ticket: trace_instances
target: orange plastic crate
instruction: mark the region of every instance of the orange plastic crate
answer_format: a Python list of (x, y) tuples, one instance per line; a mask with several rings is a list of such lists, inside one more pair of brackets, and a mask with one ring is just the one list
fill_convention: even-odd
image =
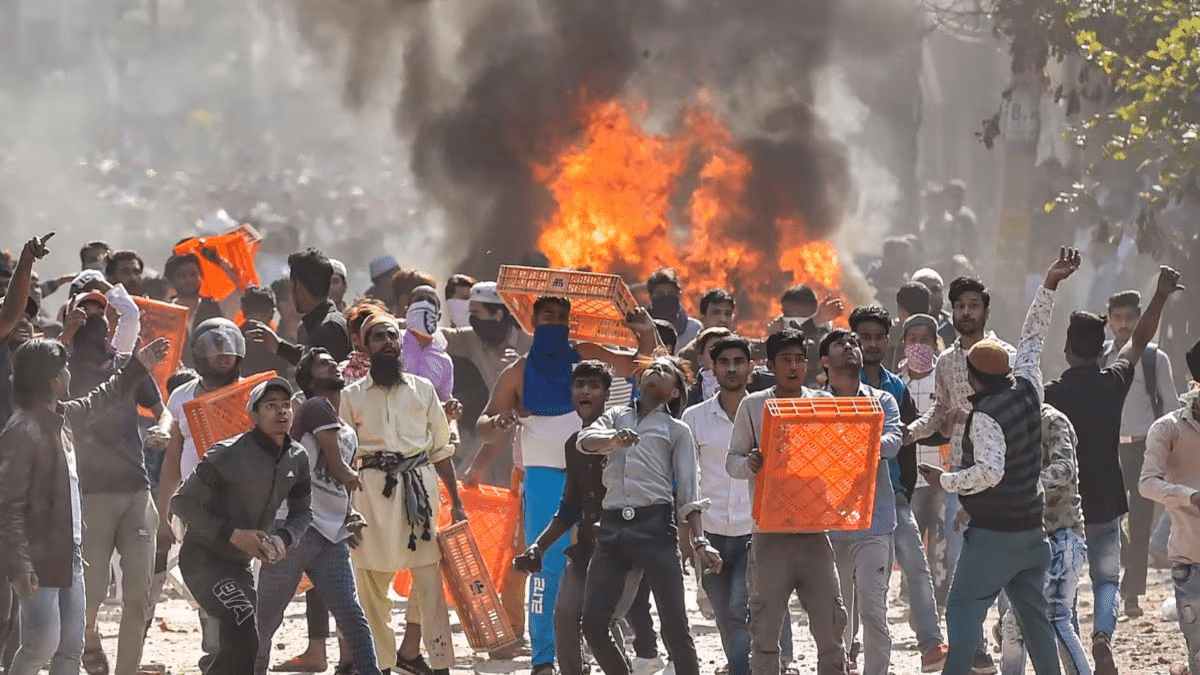
[(500, 650), (513, 646), (517, 640), (474, 537), (468, 520), (439, 530), (438, 539), (443, 558), (441, 566), (444, 580), (451, 593), (460, 621), (471, 647), (479, 652)]
[(619, 276), (570, 270), (537, 268), (502, 265), (497, 283), (498, 293), (525, 331), (533, 333), (533, 306), (538, 297), (546, 295), (565, 297), (571, 299), (570, 336), (573, 340), (633, 348), (638, 346), (637, 336), (625, 325), (625, 317), (637, 308), (633, 295)]
[(161, 390), (163, 401), (167, 400), (169, 393), (166, 389), (167, 381), (180, 365), (188, 329), (188, 311), (185, 307), (141, 297), (132, 298), (139, 308), (141, 329), (140, 334), (142, 344), (147, 344), (160, 337), (166, 338), (170, 344), (167, 355), (155, 368), (151, 374)]
[(195, 444), (197, 453), (202, 457), (212, 446), (221, 441), (241, 434), (250, 430), (252, 423), (245, 409), (251, 393), (255, 386), (276, 376), (275, 371), (268, 371), (244, 379), (233, 385), (203, 395), (185, 403), (183, 407)]
[[(193, 253), (199, 258), (202, 273), (201, 294), (221, 301), (239, 290), (259, 283), (255, 263), (255, 258), (262, 236), (249, 225), (243, 224), (233, 230), (216, 236), (191, 238), (179, 243), (174, 249), (176, 254)], [(231, 280), (222, 268), (206, 258), (202, 252), (205, 247), (213, 248), (221, 259), (228, 263), (233, 270), (236, 279)]]
[[(460, 484), (458, 490), (469, 519), (477, 536), (476, 540), (495, 588), (502, 588), (511, 566), (515, 551), (514, 541), (520, 512), (519, 497), (507, 489), (482, 484), (476, 488), (468, 488)], [(449, 527), (452, 522), (450, 498), (444, 486), (439, 482), (441, 497), (441, 507), (438, 517), (438, 529)], [(411, 577), (408, 570), (401, 570), (394, 576), (393, 589), (401, 597), (408, 597), (411, 587)], [(447, 599), (452, 600), (453, 596), (447, 588)]]
[(869, 397), (852, 398), (804, 398), (770, 399), (766, 402), (760, 448), (764, 458), (763, 468), (757, 473), (752, 513), (760, 532), (801, 532), (866, 529), (871, 526), (884, 413), (877, 400)]

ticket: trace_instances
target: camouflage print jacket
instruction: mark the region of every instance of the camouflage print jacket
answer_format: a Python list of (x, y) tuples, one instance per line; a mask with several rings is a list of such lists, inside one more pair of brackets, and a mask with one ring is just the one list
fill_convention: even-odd
[(1043, 404), (1041, 410), (1043, 457), (1043, 468), (1040, 479), (1044, 492), (1043, 523), (1048, 534), (1068, 527), (1082, 536), (1084, 532), (1083, 514), (1078, 486), (1078, 467), (1076, 459), (1077, 436), (1075, 431), (1067, 416), (1048, 404)]

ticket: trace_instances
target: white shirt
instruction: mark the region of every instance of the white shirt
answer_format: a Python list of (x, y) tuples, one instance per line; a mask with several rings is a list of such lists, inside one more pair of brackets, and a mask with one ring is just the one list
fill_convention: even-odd
[(181, 481), (186, 480), (191, 474), (199, 463), (200, 458), (196, 450), (195, 442), (190, 430), (190, 426), (183, 408), (185, 404), (193, 400), (196, 396), (196, 390), (200, 383), (200, 379), (195, 379), (180, 386), (173, 391), (168, 398), (167, 407), (173, 418), (178, 424), (183, 440), (180, 465), (180, 472)]
[(748, 481), (732, 479), (726, 468), (726, 464), (733, 427), (733, 422), (721, 406), (717, 395), (691, 407), (683, 413), (682, 419), (691, 429), (696, 442), (699, 460), (701, 497), (709, 500), (710, 506), (703, 516), (704, 531), (723, 536), (734, 537), (750, 535), (753, 531), (752, 504)]
[(76, 455), (73, 450), (65, 453), (69, 476), (72, 513), (73, 542), (78, 546), (82, 544), (82, 538), (83, 528), (81, 496), (77, 466)]
[[(905, 384), (919, 414), (923, 414), (933, 407), (935, 399), (935, 378), (932, 372), (921, 379), (913, 379), (906, 369), (901, 369), (900, 377)], [(935, 466), (942, 466), (942, 456), (941, 449), (937, 446), (924, 445), (919, 443), (916, 446), (916, 459), (918, 464), (925, 463)], [(915, 484), (916, 488), (928, 487), (929, 483), (918, 473)]]

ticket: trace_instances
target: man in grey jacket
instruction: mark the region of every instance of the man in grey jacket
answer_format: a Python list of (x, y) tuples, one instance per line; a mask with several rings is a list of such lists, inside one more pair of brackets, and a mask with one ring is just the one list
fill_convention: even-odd
[[(282, 560), (288, 549), (296, 545), (312, 522), (309, 458), (306, 451), (287, 436), (292, 423), (292, 386), (283, 378), (273, 378), (253, 389), (246, 407), (255, 426), (253, 430), (211, 448), (171, 501), (171, 509), (187, 526), (179, 556), (179, 568), (191, 593), (208, 615), (216, 618), (220, 626), (219, 652), (205, 670), (207, 674), (252, 673), (258, 647), (256, 612), (257, 599), (250, 564), (252, 557), (272, 563)], [(287, 499), (287, 516), (281, 527), (270, 533), (278, 508)]]

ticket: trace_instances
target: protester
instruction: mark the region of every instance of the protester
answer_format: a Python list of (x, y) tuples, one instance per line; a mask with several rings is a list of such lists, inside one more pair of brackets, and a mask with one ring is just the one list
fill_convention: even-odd
[[(1056, 675), (1060, 670), (1054, 632), (1047, 616), (1047, 601), (1043, 590), (1051, 555), (1043, 526), (1043, 496), (1039, 481), (1042, 462), (1041, 417), (1042, 396), (1041, 353), (1053, 310), (1055, 292), (1061, 282), (1072, 275), (1080, 265), (1079, 252), (1064, 248), (1048, 272), (1029, 309), (1013, 365), (1006, 347), (987, 340), (977, 341), (967, 354), (966, 365), (972, 393), (962, 441), (961, 470), (946, 472), (939, 466), (921, 464), (920, 471), (929, 484), (959, 496), (969, 520), (947, 603), (949, 650), (943, 675), (968, 675), (977, 659), (987, 610), (1000, 592), (1004, 590), (1020, 623), (1034, 668), (1041, 675)], [(974, 331), (959, 328), (964, 337)], [(954, 301), (957, 314), (961, 298)]]
[[(172, 391), (168, 399), (167, 408), (172, 417), (170, 436), (163, 458), (157, 507), (160, 516), (156, 542), (160, 550), (168, 549), (177, 541), (170, 522), (170, 501), (181, 483), (190, 476), (208, 448), (197, 448), (183, 406), (203, 394), (217, 392), (240, 381), (239, 369), (246, 352), (246, 344), (240, 331), (231, 321), (221, 318), (214, 318), (200, 324), (191, 335), (189, 350), (200, 378), (184, 384)], [(201, 620), (203, 657), (201, 657), (200, 670), (205, 671), (216, 654), (220, 628), (210, 619), (202, 606), (199, 611)]]
[(367, 298), (381, 300), (386, 307), (393, 307), (395, 298), (391, 283), (394, 274), (400, 269), (397, 260), (393, 256), (385, 254), (372, 260), (369, 265), (369, 274), (372, 284), (365, 294)]
[[(1121, 592), (1126, 615), (1133, 619), (1144, 615), (1138, 599), (1145, 594), (1151, 531), (1154, 521), (1154, 503), (1140, 495), (1139, 483), (1145, 450), (1145, 439), (1153, 422), (1163, 416), (1177, 398), (1170, 359), (1155, 343), (1149, 343), (1146, 348), (1135, 371), (1122, 413), (1119, 455), (1129, 509), (1126, 531), (1122, 532), (1121, 565), (1123, 571)], [(1136, 291), (1125, 291), (1109, 297), (1107, 324), (1115, 339), (1105, 342), (1103, 364), (1107, 366), (1112, 364), (1120, 351), (1130, 340), (1141, 314), (1141, 295)]]
[(334, 259), (330, 259), (330, 263), (333, 269), (333, 273), (330, 286), (329, 297), (334, 304), (338, 312), (344, 313), (346, 306), (345, 297), (348, 289), (347, 282), (347, 270), (346, 266), (342, 261)]
[(406, 315), (414, 290), (422, 286), (436, 288), (437, 283), (435, 278), (429, 273), (419, 269), (398, 269), (394, 274), (391, 281), (392, 285), (393, 302), (391, 308), (394, 315), (401, 318)]
[[(85, 527), (82, 545), (85, 567), (87, 622), (87, 637), (82, 662), (86, 672), (108, 674), (109, 668), (96, 623), (98, 611), (108, 592), (114, 549), (119, 555), (122, 607), (116, 669), (117, 675), (135, 675), (140, 663), (155, 560), (155, 543), (148, 535), (158, 529), (158, 516), (149, 488), (138, 421), (138, 406), (150, 411), (158, 425), (147, 434), (147, 443), (165, 447), (164, 428), (170, 429), (171, 417), (164, 409), (158, 386), (150, 379), (145, 379), (128, 395), (115, 397), (102, 407), (93, 408), (88, 419), (75, 427), (75, 434)], [(91, 291), (74, 296), (61, 340), (70, 350), (71, 396), (82, 397), (105, 381), (131, 358), (139, 333), (139, 310), (122, 285), (108, 286), (108, 282), (97, 281), (107, 292)], [(118, 318), (111, 337), (106, 312), (111, 307)]]
[[(722, 289), (713, 289), (708, 291), (701, 297), (700, 304), (702, 331), (713, 328), (722, 328), (729, 329), (733, 327), (736, 303), (733, 296), (729, 291)], [(681, 343), (684, 345), (678, 350), (678, 355), (691, 365), (692, 372), (699, 372), (703, 361), (703, 352), (697, 343), (699, 334), (690, 341)]]
[[(580, 675), (586, 672), (582, 653), (583, 639), (581, 628), (587, 575), (603, 510), (602, 502), (606, 493), (602, 477), (604, 457), (582, 454), (577, 447), (578, 434), (573, 434), (565, 443), (566, 465), (566, 480), (558, 511), (532, 545), (514, 559), (514, 567), (528, 573), (540, 572), (543, 555), (558, 539), (577, 526), (577, 536), (574, 543), (566, 549), (568, 563), (563, 575), (554, 611), (554, 634), (557, 662), (561, 675)], [(612, 380), (612, 369), (602, 361), (590, 360), (575, 364), (572, 376), (572, 400), (585, 428), (597, 420), (603, 412)], [(622, 617), (628, 610), (638, 589), (642, 571), (635, 568), (627, 577), (615, 614)], [(626, 641), (617, 620), (611, 621), (614, 642), (622, 648)]]
[(1085, 311), (1073, 311), (1068, 325), (1065, 353), (1069, 367), (1060, 378), (1046, 385), (1046, 402), (1062, 412), (1070, 419), (1078, 435), (1079, 487), (1082, 499), (1095, 618), (1092, 637), (1092, 648), (1096, 675), (1116, 675), (1118, 671), (1113, 658), (1111, 642), (1117, 626), (1121, 539), (1121, 518), (1128, 510), (1119, 454), (1120, 428), (1125, 400), (1132, 385), (1135, 367), (1156, 332), (1168, 297), (1178, 290), (1179, 272), (1164, 266), (1160, 271), (1154, 297), (1137, 323), (1130, 338), (1111, 365), (1102, 368), (1099, 364), (1104, 352), (1105, 324), (1100, 317)]
[[(1050, 562), (1045, 581), (1048, 617), (1054, 630), (1064, 668), (1069, 675), (1090, 675), (1091, 670), (1075, 621), (1079, 579), (1086, 561), (1083, 514), (1078, 489), (1078, 475), (1076, 457), (1077, 435), (1067, 417), (1048, 404), (1041, 406), (1042, 462), (1040, 482), (1044, 491), (1043, 523), (1050, 546)], [(1003, 629), (1001, 675), (1019, 675), (1024, 672), (1026, 655), (1015, 612), (1007, 611), (1002, 618)]]
[[(365, 520), (351, 507), (350, 492), (360, 487), (358, 472), (351, 468), (357, 449), (357, 436), (352, 428), (338, 418), (337, 413), (345, 383), (337, 369), (337, 363), (327, 351), (319, 347), (307, 351), (298, 365), (296, 378), (306, 398), (296, 413), (289, 435), (307, 451), (312, 489), (312, 524), (304, 533), (295, 548), (280, 562), (263, 565), (258, 582), (259, 648), (254, 673), (263, 675), (267, 670), (273, 637), (295, 592), (302, 575), (306, 573), (321, 601), (317, 628), (323, 623), (327, 632), (328, 622), (324, 607), (328, 607), (349, 647), (338, 667), (339, 672), (380, 674), (369, 625), (358, 599), (349, 551), (361, 538)], [(307, 666), (316, 657), (324, 657), (323, 640), (320, 653), (303, 655), (286, 663), (283, 667)], [(282, 508), (276, 515), (276, 529), (282, 528), (288, 512)], [(309, 634), (310, 642), (315, 640), (311, 624)]]
[(306, 347), (322, 347), (339, 362), (348, 357), (352, 349), (345, 319), (329, 296), (334, 270), (328, 258), (318, 250), (310, 248), (302, 252), (294, 253), (288, 257), (293, 303), (302, 317), (296, 344), (283, 340), (268, 324), (254, 322), (247, 334), (252, 341), (262, 343), (268, 351), (276, 353), (293, 366), (298, 363)]
[(1145, 460), (1140, 478), (1140, 491), (1147, 498), (1164, 505), (1173, 527), (1168, 545), (1180, 629), (1185, 639), (1186, 664), (1171, 668), (1172, 675), (1186, 675), (1200, 672), (1200, 588), (1200, 480), (1200, 388), (1194, 384), (1200, 380), (1200, 341), (1187, 354), (1187, 361), (1193, 382), (1192, 388), (1179, 398), (1182, 407), (1156, 421), (1151, 427), (1146, 442)]
[[(953, 309), (953, 327), (959, 336), (938, 358), (935, 373), (935, 396), (933, 406), (908, 427), (906, 442), (927, 439), (942, 432), (950, 437), (950, 450), (948, 461), (951, 467), (960, 467), (965, 439), (965, 419), (972, 406), (970, 398), (975, 392), (971, 385), (967, 356), (970, 349), (980, 342), (996, 345), (1012, 356), (1016, 350), (985, 327), (990, 317), (991, 294), (979, 279), (961, 277), (951, 284), (949, 296)], [(953, 575), (963, 543), (962, 533), (953, 526), (961, 507), (957, 493), (947, 491), (944, 532), (947, 544), (947, 566)], [(994, 659), (986, 652), (981, 628), (977, 641), (979, 649), (975, 656), (974, 669), (981, 675), (995, 672)]]
[[(401, 361), (401, 334), (397, 320), (383, 313), (368, 314), (360, 333), (371, 360), (369, 375), (347, 386), (341, 397), (340, 418), (358, 434), (361, 489), (353, 493), (353, 505), (369, 525), (352, 555), (359, 596), (372, 631), (379, 668), (398, 668), (413, 673), (448, 671), (454, 662), (448, 611), (439, 568), (441, 554), (436, 540), (439, 497), (437, 482), (439, 476), (451, 499), (454, 523), (467, 519), (457, 490), (449, 425), (441, 402), (430, 381), (403, 371)], [(404, 638), (398, 650), (390, 624), (392, 604), (389, 594), (393, 577), (398, 569), (411, 570), (412, 580)], [(429, 656), (428, 664), (420, 653), (422, 637)], [(405, 415), (394, 415), (395, 410), (408, 411)]]
[(462, 328), (470, 326), (470, 308), (472, 289), (478, 282), (475, 278), (462, 274), (455, 274), (448, 279), (445, 285), (446, 320), (451, 328)]
[(653, 318), (669, 322), (676, 331), (678, 346), (687, 346), (705, 326), (698, 319), (688, 316), (681, 299), (682, 287), (674, 269), (664, 267), (657, 270), (647, 279), (646, 286), (651, 298), (650, 313)]
[[(56, 340), (34, 339), (21, 346), (13, 355), (13, 386), (17, 410), (0, 435), (0, 524), (0, 549), (14, 588), (21, 597), (20, 646), (7, 672), (17, 675), (32, 675), (50, 661), (52, 674), (78, 672), (84, 644), (86, 606), (81, 548), (84, 528), (79, 474), (72, 428), (85, 425), (93, 411), (109, 405), (114, 399), (129, 396), (165, 355), (169, 345), (161, 338), (145, 346), (115, 375), (83, 397), (68, 400), (71, 379), (66, 348)], [(26, 247), (32, 257), (45, 256), (44, 238)]]
[[(244, 336), (260, 325), (273, 326), (276, 312), (276, 300), (274, 292), (268, 287), (250, 286), (244, 292), (241, 299), (241, 312), (245, 319), (244, 323), (239, 327)], [(241, 362), (240, 371), (243, 377), (247, 377), (264, 372), (274, 372), (284, 377), (291, 377), (292, 365), (262, 343), (250, 341), (247, 343), (246, 356)]]
[[(630, 669), (608, 628), (616, 616), (617, 598), (611, 589), (620, 588), (632, 569), (640, 568), (655, 597), (663, 635), (677, 675), (699, 675), (699, 664), (686, 613), (676, 517), (694, 534), (682, 552), (693, 559), (697, 574), (720, 573), (721, 557), (702, 535), (701, 513), (708, 505), (700, 499), (696, 447), (689, 428), (677, 418), (683, 413), (686, 382), (679, 360), (664, 356), (655, 359), (637, 379), (641, 398), (631, 405), (606, 411), (599, 419), (579, 433), (578, 446), (582, 453), (605, 455), (603, 514), (587, 579), (583, 613), (583, 632), (602, 671), (607, 675), (628, 675)], [(626, 481), (628, 475), (640, 476), (638, 481)]]
[(130, 250), (121, 250), (113, 252), (106, 258), (104, 271), (106, 279), (110, 284), (123, 286), (130, 295), (143, 295), (142, 278), (144, 270), (144, 263), (141, 257), (137, 252)]
[[(862, 672), (866, 675), (888, 675), (891, 659), (891, 638), (887, 622), (887, 600), (892, 558), (892, 536), (896, 522), (895, 490), (889, 469), (901, 446), (900, 409), (892, 393), (863, 384), (863, 351), (855, 334), (843, 329), (835, 329), (824, 338), (819, 347), (822, 367), (828, 376), (827, 392), (836, 397), (869, 397), (878, 400), (883, 411), (884, 420), (871, 525), (867, 530), (830, 533), (843, 599), (850, 602), (850, 613), (860, 618), (864, 629), (864, 663)], [(853, 633), (847, 625), (846, 643), (852, 641)], [(885, 328), (890, 322), (885, 313), (881, 316)], [(886, 345), (886, 332), (882, 341)]]
[[(938, 335), (943, 343), (949, 345), (955, 342), (957, 335), (956, 318), (950, 313), (945, 310), (943, 292), (944, 284), (941, 274), (930, 268), (922, 268), (912, 273), (911, 282), (921, 283), (927, 287), (930, 293), (929, 313), (938, 321)], [(954, 297), (950, 297), (951, 305), (955, 303)], [(954, 296), (952, 283), (951, 295)]]
[[(941, 632), (925, 548), (909, 503), (916, 483), (916, 448), (910, 443), (880, 465), (881, 470), (886, 465), (889, 482), (895, 505), (895, 526), (891, 533), (892, 548), (906, 580), (912, 621), (922, 662), (922, 672), (939, 672), (943, 663), (947, 649)], [(889, 314), (882, 307), (869, 306), (855, 309), (850, 315), (850, 324), (861, 350), (859, 377), (863, 387), (871, 392), (886, 391), (896, 404), (900, 422), (909, 423), (917, 417), (917, 409), (902, 379), (883, 366), (892, 323)], [(878, 518), (874, 518), (871, 531), (883, 531), (884, 523)], [(858, 545), (857, 555), (869, 554), (869, 545)], [(843, 346), (843, 353), (853, 361), (854, 351)], [(834, 533), (831, 537), (837, 555), (839, 535)], [(881, 607), (886, 613), (886, 581), (885, 577), (885, 600)], [(877, 497), (876, 508), (878, 512), (880, 502)]]
[[(778, 675), (781, 668), (779, 637), (792, 593), (796, 593), (809, 616), (809, 628), (816, 643), (818, 656), (817, 675), (845, 675), (847, 664), (843, 633), (847, 624), (847, 616), (842, 601), (832, 547), (825, 532), (783, 534), (759, 532), (756, 527), (751, 539), (748, 568), (751, 651), (750, 668), (757, 675)], [(725, 467), (732, 478), (751, 481), (748, 488), (753, 499), (753, 478), (762, 467), (761, 437), (765, 404), (770, 398), (795, 398), (828, 397), (828, 392), (808, 389), (805, 385), (808, 345), (802, 333), (790, 328), (772, 334), (766, 341), (768, 360), (776, 377), (776, 385), (766, 390), (747, 395), (737, 409)]]
[[(207, 675), (254, 672), (259, 648), (257, 597), (251, 565), (253, 558), (274, 565), (298, 545), (313, 519), (308, 454), (287, 435), (293, 421), (292, 406), (293, 389), (286, 379), (275, 377), (256, 386), (245, 405), (255, 428), (237, 437), (219, 443), (208, 451), (171, 501), (171, 511), (187, 525), (179, 555), (179, 569), (196, 602), (219, 624), (219, 649), (203, 672)], [(286, 502), (286, 518), (275, 528), (276, 511)]]
[[(494, 388), (487, 407), (476, 423), (476, 433), (484, 443), (501, 443), (512, 428), (516, 428), (524, 471), (522, 491), (522, 519), (527, 547), (531, 545), (552, 519), (565, 483), (564, 442), (580, 430), (581, 422), (571, 403), (569, 385), (574, 364), (588, 358), (596, 358), (610, 364), (619, 378), (635, 373), (635, 358), (651, 355), (662, 343), (646, 310), (635, 312), (628, 324), (640, 341), (637, 355), (615, 354), (596, 344), (571, 344), (569, 340), (570, 301), (564, 298), (542, 295), (533, 304), (534, 341), (527, 355), (518, 359), (502, 373)], [(542, 570), (530, 577), (528, 622), (533, 652), (533, 675), (544, 675), (554, 664), (553, 615), (561, 578), (566, 566), (566, 542), (561, 540), (544, 552)]]

